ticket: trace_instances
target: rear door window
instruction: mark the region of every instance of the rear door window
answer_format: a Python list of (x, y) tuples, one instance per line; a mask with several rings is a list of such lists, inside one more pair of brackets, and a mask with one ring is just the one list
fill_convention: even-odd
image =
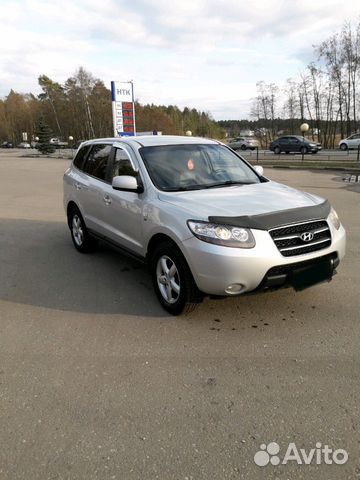
[(88, 156), (83, 169), (85, 173), (90, 175), (103, 181), (106, 181), (107, 177), (107, 169), (112, 146), (108, 144), (98, 144), (93, 146)]

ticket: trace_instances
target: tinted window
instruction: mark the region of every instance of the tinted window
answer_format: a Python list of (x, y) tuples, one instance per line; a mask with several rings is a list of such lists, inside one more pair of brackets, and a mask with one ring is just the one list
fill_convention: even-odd
[(136, 177), (137, 176), (137, 172), (135, 172), (133, 168), (127, 153), (123, 150), (119, 148), (116, 150), (113, 168), (112, 175), (112, 177), (123, 175), (127, 175)]
[(82, 166), (87, 153), (89, 149), (89, 147), (88, 145), (80, 148), (76, 155), (73, 163), (78, 169), (82, 169)]
[(101, 180), (105, 180), (106, 176), (106, 173), (109, 157), (111, 150), (111, 145), (99, 145), (92, 146), (92, 148), (87, 159), (83, 171)]

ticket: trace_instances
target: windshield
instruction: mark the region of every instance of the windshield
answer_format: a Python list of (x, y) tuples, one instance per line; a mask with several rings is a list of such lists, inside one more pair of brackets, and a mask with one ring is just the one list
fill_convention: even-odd
[(260, 178), (251, 168), (234, 153), (224, 146), (215, 144), (189, 144), (187, 145), (174, 145), (143, 147), (139, 150), (144, 163), (153, 182), (158, 189), (166, 191), (175, 191), (222, 187), (230, 185), (260, 183)]

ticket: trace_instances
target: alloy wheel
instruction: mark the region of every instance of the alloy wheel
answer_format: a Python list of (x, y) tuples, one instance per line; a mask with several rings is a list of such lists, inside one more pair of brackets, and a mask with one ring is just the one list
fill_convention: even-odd
[(80, 247), (83, 243), (84, 239), (84, 233), (81, 220), (77, 214), (76, 213), (73, 217), (72, 222), (72, 231), (75, 243)]
[(164, 255), (159, 258), (157, 263), (156, 272), (157, 284), (160, 292), (163, 298), (166, 302), (170, 304), (174, 304), (178, 300), (180, 293), (180, 279), (178, 271), (176, 266), (174, 262), (169, 256)]

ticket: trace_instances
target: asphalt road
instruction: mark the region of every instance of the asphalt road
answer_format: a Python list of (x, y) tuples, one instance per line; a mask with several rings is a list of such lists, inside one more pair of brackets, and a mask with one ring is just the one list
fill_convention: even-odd
[[(68, 164), (67, 160), (18, 158), (1, 151), (0, 163), (0, 479), (169, 480), (286, 479), (345, 480), (358, 478), (359, 358), (359, 193), (350, 189), (333, 173), (313, 173), (304, 171), (266, 170), (271, 178), (329, 198), (339, 213), (348, 233), (347, 255), (332, 282), (297, 294), (291, 290), (220, 301), (208, 300), (190, 316), (170, 317), (158, 306), (145, 268), (104, 247), (94, 254), (86, 256), (77, 253), (71, 243), (62, 208), (62, 174)], [(291, 441), (308, 452), (318, 442), (333, 449), (346, 449), (350, 458), (345, 465), (298, 465), (294, 460), (285, 465), (258, 467), (253, 459), (261, 444), (274, 441), (279, 444), (282, 457)]]

